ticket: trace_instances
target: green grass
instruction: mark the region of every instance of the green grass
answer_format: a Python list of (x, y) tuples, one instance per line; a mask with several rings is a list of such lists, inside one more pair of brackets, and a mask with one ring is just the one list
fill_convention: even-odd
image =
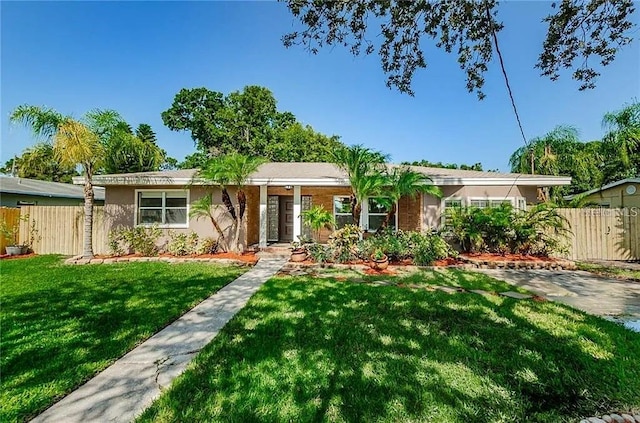
[[(558, 304), (463, 293), (449, 294), (430, 290), (382, 286), (320, 278), (283, 276), (269, 280), (246, 306), (196, 358), (187, 371), (139, 418), (139, 422), (280, 422), (284, 421), (451, 422), (577, 421), (579, 417), (640, 406), (640, 368), (638, 358), (640, 335), (607, 321)], [(501, 290), (503, 283), (478, 274), (461, 272), (425, 272), (412, 278), (428, 284), (458, 284), (470, 288)]]
[(600, 264), (583, 262), (576, 263), (578, 269), (594, 273), (601, 276), (640, 282), (640, 271), (620, 268), (621, 267), (608, 266)]
[(27, 259), (0, 261), (0, 273), (2, 280), (0, 291), (1, 306), (0, 313), (1, 342), (0, 422), (25, 421), (41, 411), (107, 366), (202, 300), (228, 283), (244, 271), (238, 268), (201, 264), (134, 263), (82, 266), (62, 265), (60, 256), (41, 256)]

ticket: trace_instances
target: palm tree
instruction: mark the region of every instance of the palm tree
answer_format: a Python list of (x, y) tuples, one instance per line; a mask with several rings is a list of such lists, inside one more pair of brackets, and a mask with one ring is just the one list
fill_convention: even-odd
[(621, 176), (634, 176), (640, 173), (640, 102), (636, 102), (625, 106), (622, 110), (604, 114), (602, 125), (608, 132), (603, 139), (603, 147), (611, 153), (614, 157), (618, 156), (624, 169), (606, 169), (606, 179), (605, 183), (615, 179), (611, 173), (617, 173)]
[(384, 197), (388, 210), (384, 220), (378, 230), (378, 234), (385, 230), (395, 215), (398, 201), (403, 197), (409, 197), (414, 198), (421, 193), (427, 194), (438, 198), (442, 198), (442, 192), (439, 187), (432, 185), (431, 178), (406, 166), (395, 167), (385, 174), (385, 185), (380, 194)]
[(331, 230), (335, 225), (335, 220), (333, 214), (329, 211), (325, 209), (322, 205), (318, 205), (306, 210), (301, 213), (304, 223), (310, 227), (315, 233), (317, 242), (320, 242), (320, 231), (323, 227)]
[(113, 125), (117, 113), (110, 111), (93, 110), (85, 115), (84, 122), (61, 114), (50, 108), (27, 105), (23, 105), (16, 108), (10, 115), (10, 122), (19, 123), (32, 130), (36, 136), (44, 137), (49, 140), (53, 140), (54, 155), (62, 166), (81, 166), (84, 178), (84, 219), (83, 258), (89, 259), (93, 257), (92, 236), (94, 195), (92, 177), (103, 161), (105, 154), (104, 147), (100, 140), (100, 131)]
[(383, 173), (385, 169), (384, 163), (388, 160), (388, 156), (360, 145), (356, 145), (339, 149), (334, 152), (334, 161), (338, 167), (347, 173), (352, 192), (351, 197), (351, 211), (354, 224), (359, 226), (362, 206), (367, 197), (374, 196), (378, 196), (385, 183), (385, 178)]
[[(264, 163), (264, 159), (256, 157), (250, 157), (237, 153), (232, 153), (225, 155), (216, 157), (209, 160), (204, 167), (197, 172), (197, 176), (203, 180), (211, 182), (220, 186), (222, 190), (223, 200), (227, 210), (235, 221), (235, 233), (232, 247), (232, 251), (236, 252), (240, 252), (240, 233), (246, 208), (246, 196), (244, 189), (246, 182), (250, 175), (256, 172), (260, 165)], [(231, 185), (236, 186), (236, 193), (237, 209), (234, 207), (227, 190), (227, 185)]]
[(204, 196), (192, 203), (190, 208), (189, 217), (204, 218), (209, 218), (212, 225), (218, 234), (218, 245), (222, 251), (227, 251), (228, 247), (224, 233), (213, 213), (212, 208), (214, 207), (213, 202), (213, 194), (209, 192)]

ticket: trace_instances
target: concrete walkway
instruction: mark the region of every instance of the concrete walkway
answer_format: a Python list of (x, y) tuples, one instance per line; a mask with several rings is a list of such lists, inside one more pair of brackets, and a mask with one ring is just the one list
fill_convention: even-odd
[(200, 350), (212, 340), (229, 320), (242, 308), (263, 283), (276, 273), (285, 263), (287, 259), (261, 259), (255, 267), (201, 303), (174, 322), (131, 351), (95, 377), (35, 418), (31, 422), (130, 422), (149, 406), (172, 381), (185, 370), (188, 364)]
[(515, 270), (503, 269), (484, 269), (478, 270), (493, 277), (521, 287), (541, 296), (578, 308), (588, 313), (605, 317), (614, 316), (621, 320), (630, 322), (640, 320), (640, 283), (623, 281), (600, 277), (584, 271)]

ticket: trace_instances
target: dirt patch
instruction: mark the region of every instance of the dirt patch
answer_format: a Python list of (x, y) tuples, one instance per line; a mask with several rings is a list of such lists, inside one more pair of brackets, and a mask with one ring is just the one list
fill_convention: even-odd
[(395, 276), (396, 272), (393, 271), (388, 269), (382, 270), (377, 270), (370, 268), (363, 271), (364, 274), (372, 276)]
[(8, 260), (23, 259), (33, 257), (37, 255), (34, 253), (30, 253), (28, 254), (14, 255), (10, 255), (6, 254), (0, 255), (0, 259), (4, 260)]

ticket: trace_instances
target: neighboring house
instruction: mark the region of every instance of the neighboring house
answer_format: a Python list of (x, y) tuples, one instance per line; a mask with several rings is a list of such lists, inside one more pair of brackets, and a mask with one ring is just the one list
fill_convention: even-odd
[[(270, 243), (291, 241), (307, 231), (302, 225), (301, 212), (315, 205), (320, 205), (333, 213), (339, 226), (351, 222), (349, 200), (350, 186), (344, 172), (331, 163), (266, 163), (246, 182), (247, 208), (242, 236), (243, 246), (258, 244), (262, 248)], [(214, 203), (219, 205), (217, 213), (224, 229), (231, 234), (233, 223), (221, 206), (221, 192), (218, 186), (206, 186), (201, 181), (193, 180), (194, 170), (167, 171), (94, 176), (93, 183), (106, 188), (105, 207), (108, 228), (127, 226), (156, 224), (167, 231), (189, 232), (194, 231), (201, 236), (214, 236), (214, 231), (208, 219), (188, 218), (190, 205), (208, 192), (213, 192)], [(485, 172), (421, 167), (411, 167), (433, 178), (433, 184), (441, 187), (444, 197), (440, 199), (425, 195), (414, 198), (403, 198), (399, 201), (394, 226), (403, 230), (426, 230), (439, 227), (444, 209), (455, 205), (469, 205), (488, 207), (507, 201), (519, 209), (537, 201), (538, 188), (570, 184), (571, 178), (563, 177)], [(386, 212), (371, 198), (363, 207), (361, 222), (363, 229), (373, 231), (377, 228)], [(331, 232), (323, 229), (320, 240), (325, 241)], [(235, 199), (235, 189), (229, 186), (229, 194)], [(76, 177), (74, 183), (82, 183), (82, 177)]]
[[(11, 207), (18, 207), (26, 205), (67, 206), (83, 205), (84, 201), (83, 187), (71, 184), (44, 181), (14, 177), (0, 176), (0, 206)], [(104, 204), (105, 192), (104, 188), (100, 187), (95, 187), (95, 201), (96, 205), (100, 205)]]
[(568, 201), (574, 198), (578, 195), (585, 196), (583, 202), (590, 204), (596, 204), (604, 208), (616, 208), (633, 207), (640, 208), (640, 177), (629, 178), (610, 183), (599, 188), (582, 193), (565, 197)]

